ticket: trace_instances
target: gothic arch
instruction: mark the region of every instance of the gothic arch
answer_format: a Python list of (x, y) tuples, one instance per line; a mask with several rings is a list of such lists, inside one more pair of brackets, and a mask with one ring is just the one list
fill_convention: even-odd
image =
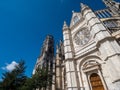
[(89, 78), (90, 80), (90, 82), (92, 90), (105, 90), (102, 82), (100, 76), (96, 73), (92, 73)]
[(81, 68), (86, 62), (90, 61), (94, 61), (100, 64), (103, 63), (103, 62), (100, 57), (93, 55), (89, 56), (87, 56), (82, 59), (79, 64), (79, 68), (81, 69)]
[(92, 90), (92, 88), (90, 83), (90, 79), (89, 79), (92, 74), (95, 73), (97, 74), (101, 77), (102, 81), (103, 85), (104, 83), (104, 87), (106, 87), (105, 84), (103, 77), (101, 73), (101, 64), (104, 62), (100, 57), (93, 55), (89, 56), (87, 56), (82, 59), (79, 64), (79, 68), (81, 80), (85, 82), (82, 82), (82, 86), (84, 87), (88, 87), (91, 88), (91, 90)]

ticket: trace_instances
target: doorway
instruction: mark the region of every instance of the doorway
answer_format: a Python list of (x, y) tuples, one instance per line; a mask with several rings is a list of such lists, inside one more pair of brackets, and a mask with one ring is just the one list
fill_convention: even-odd
[(90, 81), (92, 89), (93, 90), (105, 90), (103, 86), (103, 84), (101, 80), (99, 75), (95, 73), (93, 73), (93, 75), (92, 73), (90, 77)]

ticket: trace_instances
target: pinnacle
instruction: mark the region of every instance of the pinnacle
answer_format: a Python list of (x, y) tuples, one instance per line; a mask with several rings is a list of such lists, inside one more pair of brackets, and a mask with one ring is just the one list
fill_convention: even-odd
[(68, 28), (68, 24), (67, 26), (66, 21), (64, 21), (63, 29), (64, 29)]
[(86, 6), (82, 3), (80, 3), (81, 7), (82, 8)]
[(72, 10), (72, 13), (74, 13), (74, 10)]
[(65, 27), (67, 25), (65, 20), (64, 23)]
[(58, 49), (58, 43), (56, 46), (56, 49)]
[(56, 48), (56, 53), (59, 53), (59, 47), (57, 43)]
[(80, 3), (81, 9), (83, 9), (87, 7), (88, 9), (88, 6), (82, 3)]

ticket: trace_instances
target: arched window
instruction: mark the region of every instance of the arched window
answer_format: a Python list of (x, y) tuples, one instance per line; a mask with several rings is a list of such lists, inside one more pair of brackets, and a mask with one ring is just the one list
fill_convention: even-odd
[(79, 20), (78, 16), (75, 16), (74, 19), (74, 24), (76, 24)]

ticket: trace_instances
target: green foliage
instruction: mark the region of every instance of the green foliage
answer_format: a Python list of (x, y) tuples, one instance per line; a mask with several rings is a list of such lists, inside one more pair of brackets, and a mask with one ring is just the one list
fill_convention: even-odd
[(3, 90), (2, 85), (2, 81), (0, 81), (0, 90)]
[(24, 84), (20, 89), (21, 90), (34, 90), (34, 85), (33, 87), (34, 84), (32, 78), (27, 78), (25, 83)]
[(25, 62), (24, 61), (20, 61), (18, 65), (16, 65), (15, 69), (10, 72), (7, 72), (3, 73), (3, 77), (2, 78), (3, 80), (1, 84), (1, 88), (4, 90), (19, 90), (19, 89), (25, 82), (27, 77), (24, 75), (25, 70), (26, 66), (25, 68)]
[(34, 83), (35, 88), (39, 88), (39, 89), (43, 88), (46, 89), (46, 87), (50, 85), (52, 80), (51, 81), (50, 75), (51, 74), (49, 74), (47, 69), (43, 69), (37, 68), (36, 72), (33, 76), (32, 78)]
[(48, 70), (47, 69), (43, 69), (37, 68), (36, 72), (31, 78), (27, 78), (26, 82), (25, 83), (21, 88), (20, 90), (32, 90), (44, 88), (46, 90), (46, 87), (50, 85), (51, 81), (52, 81), (49, 74), (48, 75)]
[(24, 75), (25, 71), (25, 63), (24, 61), (20, 61), (18, 65), (17, 65), (13, 71), (9, 72), (3, 73), (3, 78), (2, 76), (3, 81), (1, 82), (0, 83), (0, 90), (34, 90), (44, 88), (42, 89), (46, 90), (46, 87), (50, 86), (52, 82), (51, 83), (52, 79), (51, 73), (50, 75), (47, 69), (48, 68), (43, 69), (37, 68), (36, 73), (30, 78), (29, 78)]

